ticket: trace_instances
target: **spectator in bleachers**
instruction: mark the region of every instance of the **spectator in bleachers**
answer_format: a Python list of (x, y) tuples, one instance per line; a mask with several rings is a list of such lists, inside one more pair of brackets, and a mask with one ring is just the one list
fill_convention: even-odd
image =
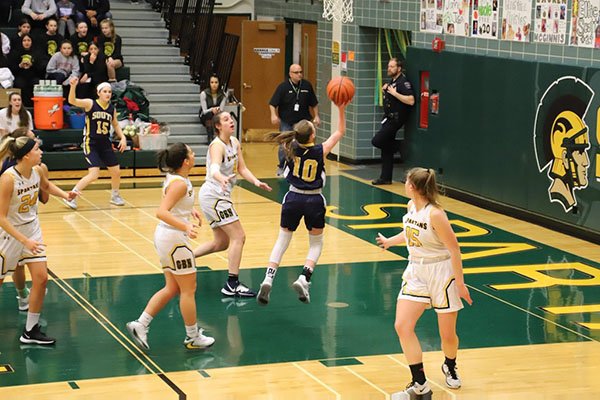
[(108, 74), (104, 56), (100, 51), (98, 43), (93, 42), (88, 46), (89, 54), (84, 57), (83, 60), (82, 75), (78, 89), (81, 87), (81, 97), (86, 97), (94, 99), (96, 98), (96, 89), (97, 85), (108, 80)]
[(112, 19), (106, 19), (101, 22), (101, 34), (98, 42), (106, 59), (106, 64), (108, 72), (109, 81), (116, 81), (116, 70), (123, 66), (123, 57), (121, 53), (122, 41), (120, 36), (116, 34), (114, 24)]
[(75, 4), (68, 0), (59, 0), (57, 3), (58, 29), (58, 33), (65, 38), (68, 38), (76, 33), (74, 18), (75, 10)]
[(202, 91), (200, 95), (200, 101), (201, 107), (199, 116), (202, 123), (207, 128), (207, 143), (210, 144), (213, 139), (212, 117), (225, 109), (224, 108), (227, 99), (228, 98), (220, 86), (219, 77), (214, 73), (210, 78), (209, 83), (209, 87)]
[(46, 32), (40, 36), (39, 41), (39, 46), (38, 46), (43, 53), (44, 59), (45, 64), (47, 64), (53, 55), (58, 52), (60, 44), (63, 42), (64, 38), (56, 32), (58, 27), (57, 21), (53, 16), (47, 20), (46, 25)]
[(88, 24), (84, 21), (79, 21), (76, 26), (76, 33), (71, 36), (70, 40), (73, 45), (74, 49), (74, 53), (78, 55), (80, 62), (82, 62), (82, 58), (88, 54), (88, 48), (89, 44), (93, 41), (93, 37), (88, 30)]
[[(48, 63), (46, 70), (46, 78), (52, 80), (56, 80), (57, 83), (63, 85), (67, 89), (69, 84), (68, 80), (71, 78), (79, 78), (80, 69), (79, 66), (79, 62), (77, 58), (73, 53), (72, 45), (68, 40), (64, 40), (60, 46), (60, 51), (54, 54)], [(68, 90), (65, 91), (65, 95), (68, 95)]]
[(1, 32), (0, 33), (2, 54), (5, 56), (8, 54), (9, 54), (11, 48), (10, 41), (10, 40), (7, 35)]
[(31, 24), (28, 18), (24, 18), (19, 21), (18, 27), (18, 32), (14, 36), (10, 37), (10, 45), (12, 51), (21, 47), (22, 36), (26, 34), (30, 34), (31, 28)]
[(79, 0), (78, 4), (76, 4), (76, 21), (86, 21), (89, 27), (96, 28), (99, 26), (99, 22), (107, 18), (112, 18), (112, 15), (109, 11), (110, 8), (108, 0)]
[(39, 28), (43, 29), (45, 25), (48, 18), (54, 17), (57, 11), (56, 5), (54, 0), (25, 0), (22, 6), (21, 11), (23, 14), (30, 17), (32, 22), (31, 23), (32, 28)]
[[(9, 104), (7, 107), (0, 110), (0, 135), (3, 136), (19, 128), (26, 128), (30, 131), (34, 130), (33, 119), (30, 112), (23, 107), (21, 95), (18, 93), (11, 93), (9, 96)], [(32, 131), (30, 135), (34, 135)]]
[(44, 75), (44, 71), (42, 67), (42, 58), (34, 46), (32, 38), (29, 34), (24, 34), (21, 39), (21, 45), (17, 48), (11, 50), (9, 61), (10, 68), (15, 78), (14, 86), (21, 89), (23, 104), (28, 107), (33, 105), (32, 101), (33, 93), (33, 87)]

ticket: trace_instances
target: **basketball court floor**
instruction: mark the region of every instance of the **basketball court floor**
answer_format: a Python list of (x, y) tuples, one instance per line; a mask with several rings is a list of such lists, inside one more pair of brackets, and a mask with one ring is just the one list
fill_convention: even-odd
[[(160, 195), (161, 178), (124, 179), (121, 186), (126, 207), (109, 206), (109, 181), (102, 181), (85, 191), (75, 213), (55, 199), (39, 207), (50, 272), (48, 291), (41, 317), (45, 332), (58, 339), (54, 347), (23, 345), (18, 341), (27, 314), (18, 310), (13, 283), (8, 278), (0, 289), (0, 399), (112, 399), (116, 397), (144, 399), (387, 399), (410, 381), (410, 373), (393, 328), (395, 305), (407, 256), (404, 246), (383, 251), (375, 245), (376, 234), (392, 235), (399, 232), (407, 201), (402, 183), (375, 188), (352, 167), (329, 162), (326, 192), (328, 211), (324, 250), (312, 280), (310, 305), (300, 303), (291, 285), (301, 270), (308, 246), (305, 228), (300, 227), (282, 261), (268, 307), (260, 307), (255, 300), (225, 298), (219, 292), (227, 275), (227, 253), (223, 252), (197, 259), (197, 308), (199, 323), (217, 342), (207, 350), (191, 352), (183, 348), (184, 329), (177, 301), (172, 301), (151, 323), (148, 352), (138, 350), (127, 335), (125, 323), (138, 317), (150, 296), (164, 284), (152, 241)], [(450, 199), (442, 199), (462, 247), (466, 280), (475, 304), (459, 312), (458, 331), (461, 343), (457, 362), (464, 386), (457, 391), (446, 388), (440, 367), (443, 360), (434, 312), (426, 312), (416, 328), (424, 350), (425, 369), (437, 399), (597, 399), (600, 387), (600, 246)], [(244, 155), (251, 170), (275, 188), (270, 194), (241, 181), (232, 196), (247, 235), (240, 276), (247, 285), (258, 290), (278, 229), (280, 203), (288, 187), (283, 179), (274, 177), (276, 150), (271, 144), (245, 144)], [(204, 225), (194, 243), (210, 240), (212, 232)], [(202, 184), (203, 176), (192, 177), (196, 189)], [(73, 181), (56, 181), (67, 189)]]

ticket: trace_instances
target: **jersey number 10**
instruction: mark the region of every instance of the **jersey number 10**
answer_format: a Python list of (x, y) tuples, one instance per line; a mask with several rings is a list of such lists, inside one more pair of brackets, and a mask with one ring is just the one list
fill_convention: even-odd
[(315, 180), (317, 175), (318, 163), (316, 160), (311, 159), (307, 159), (303, 161), (300, 157), (295, 157), (294, 164), (293, 175), (296, 177), (301, 179), (306, 182), (311, 182)]

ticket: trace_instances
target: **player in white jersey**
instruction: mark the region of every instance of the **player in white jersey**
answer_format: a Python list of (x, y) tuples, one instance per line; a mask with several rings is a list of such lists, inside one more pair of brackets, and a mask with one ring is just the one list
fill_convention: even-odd
[(412, 373), (412, 381), (404, 391), (393, 394), (391, 399), (430, 399), (432, 392), (425, 377), (422, 360), (422, 350), (415, 332), (415, 326), (425, 309), (433, 307), (437, 313), (439, 329), (445, 361), (442, 365), (442, 370), (446, 377), (447, 386), (454, 389), (460, 388), (461, 381), (456, 372), (456, 358), (459, 341), (456, 332), (457, 311), (463, 308), (461, 298), (472, 304), (468, 289), (465, 284), (459, 245), (446, 215), (437, 200), (439, 195), (434, 170), (414, 167), (408, 172), (405, 185), (406, 194), (411, 198), (407, 206), (407, 213), (403, 218), (403, 232), (390, 238), (378, 235), (377, 241), (384, 250), (394, 245), (406, 244), (409, 252), (409, 263), (403, 275), (403, 283), (397, 301), (395, 328)]
[(220, 292), (226, 296), (255, 297), (256, 293), (239, 281), (239, 270), (242, 252), (245, 239), (245, 234), (231, 200), (231, 193), (237, 179), (237, 173), (256, 186), (271, 192), (270, 186), (256, 178), (245, 164), (239, 141), (233, 136), (235, 123), (231, 116), (228, 112), (220, 112), (213, 117), (213, 126), (217, 135), (209, 146), (207, 157), (207, 172), (206, 181), (202, 186), (199, 192), (199, 202), (202, 210), (213, 232), (214, 237), (212, 241), (205, 243), (194, 249), (195, 258), (229, 248), (228, 259), (229, 278)]
[[(195, 155), (189, 147), (182, 143), (176, 143), (163, 150), (158, 152), (158, 166), (161, 171), (167, 173), (163, 186), (163, 197), (156, 214), (160, 221), (155, 231), (154, 242), (165, 277), (165, 286), (152, 296), (138, 320), (129, 322), (126, 325), (136, 344), (143, 349), (149, 349), (147, 338), (150, 322), (176, 295), (180, 295), (180, 309), (184, 321), (186, 333), (184, 344), (188, 349), (198, 349), (210, 346), (214, 343), (214, 338), (203, 335), (197, 324), (195, 296), (196, 286), (196, 270), (195, 261), (190, 244), (190, 238), (194, 239), (197, 235), (197, 229), (201, 223), (200, 214), (194, 208), (194, 190), (189, 178), (189, 172), (194, 166)], [(198, 225), (191, 222), (192, 217), (198, 220)]]
[(26, 325), (20, 340), (22, 343), (48, 345), (54, 344), (56, 339), (46, 336), (40, 329), (39, 320), (47, 283), (47, 267), (40, 225), (37, 214), (39, 190), (70, 200), (76, 197), (76, 192), (66, 193), (50, 182), (44, 175), (40, 166), (42, 152), (35, 140), (28, 137), (5, 137), (0, 145), (0, 162), (11, 156), (18, 164), (7, 169), (0, 178), (0, 255), (0, 286), (6, 276), (11, 275), (20, 263), (27, 264), (32, 277), (32, 281)]

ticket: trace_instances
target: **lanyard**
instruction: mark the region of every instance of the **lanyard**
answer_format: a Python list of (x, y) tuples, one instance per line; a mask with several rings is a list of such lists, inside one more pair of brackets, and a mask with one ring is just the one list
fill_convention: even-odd
[(290, 78), (289, 81), (291, 85), (291, 86), (296, 95), (296, 103), (298, 103), (299, 93), (300, 95), (301, 84), (302, 80), (300, 80), (298, 84), (298, 88), (297, 89), (291, 80)]

